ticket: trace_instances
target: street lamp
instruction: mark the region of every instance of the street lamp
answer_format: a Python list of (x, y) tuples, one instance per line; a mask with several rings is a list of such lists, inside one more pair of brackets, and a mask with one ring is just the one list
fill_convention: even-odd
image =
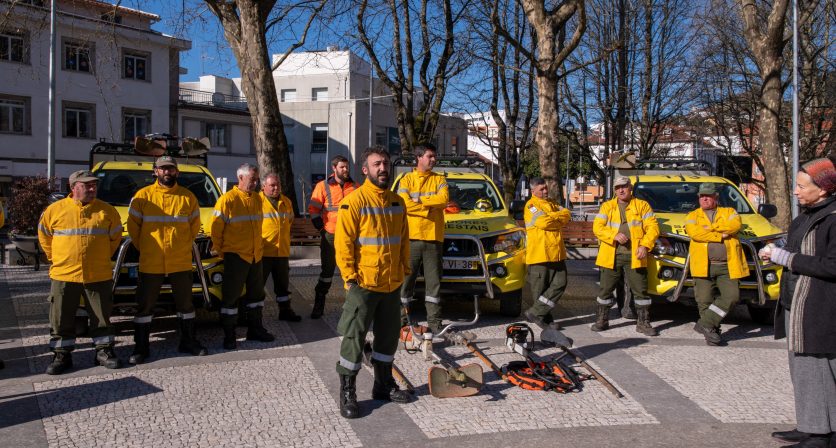
[(574, 132), (574, 124), (570, 121), (563, 126), (567, 133), (566, 142), (566, 174), (564, 187), (565, 195), (565, 201), (564, 206), (569, 209), (569, 194), (570, 196), (569, 187), (570, 153), (570, 140), (569, 136)]
[[(799, 119), (798, 112), (799, 105), (798, 100), (798, 45), (797, 8), (798, 10), (797, 0), (793, 0), (793, 61), (792, 82), (793, 86), (792, 107), (792, 171), (793, 169), (792, 180), (793, 183), (790, 187), (790, 192), (795, 187), (797, 179), (797, 174), (799, 170), (799, 130), (798, 123)], [(791, 214), (792, 218), (798, 217), (799, 207), (798, 201), (791, 196)]]

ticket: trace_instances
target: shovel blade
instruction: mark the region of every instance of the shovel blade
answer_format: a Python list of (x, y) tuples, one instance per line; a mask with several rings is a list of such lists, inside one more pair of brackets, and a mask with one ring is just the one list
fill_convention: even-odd
[(431, 395), (438, 398), (451, 398), (472, 396), (478, 394), (483, 384), (483, 371), (481, 365), (473, 363), (461, 367), (457, 369), (446, 369), (442, 367), (434, 366), (429, 371), (429, 378), (428, 382)]

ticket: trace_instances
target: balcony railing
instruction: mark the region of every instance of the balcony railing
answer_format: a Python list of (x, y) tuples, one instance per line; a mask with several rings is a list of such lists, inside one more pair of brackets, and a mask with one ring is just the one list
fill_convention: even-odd
[(179, 88), (179, 97), (178, 102), (182, 105), (199, 105), (217, 108), (244, 111), (248, 109), (246, 98), (239, 96), (228, 95), (218, 92), (210, 92), (184, 88)]

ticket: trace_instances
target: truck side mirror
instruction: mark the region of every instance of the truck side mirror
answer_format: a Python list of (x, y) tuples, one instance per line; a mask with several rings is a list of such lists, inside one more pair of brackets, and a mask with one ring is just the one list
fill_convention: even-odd
[(511, 202), (511, 207), (510, 209), (512, 217), (516, 220), (524, 220), (524, 209), (526, 201), (522, 200), (515, 200)]
[(777, 208), (775, 205), (766, 203), (768, 204), (760, 204), (758, 208), (758, 214), (759, 214), (768, 219), (772, 218), (777, 216)]

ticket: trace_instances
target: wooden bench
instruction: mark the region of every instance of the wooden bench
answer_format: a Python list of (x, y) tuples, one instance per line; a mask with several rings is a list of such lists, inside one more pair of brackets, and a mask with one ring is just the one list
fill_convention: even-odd
[(320, 243), (321, 236), (319, 231), (314, 227), (310, 219), (306, 217), (296, 217), (293, 221), (291, 229), (291, 246), (318, 246)]
[[(598, 246), (599, 244), (597, 237), (593, 234), (593, 225), (592, 221), (570, 221), (562, 230), (562, 235), (565, 245), (571, 247), (581, 247)], [(517, 224), (524, 228), (524, 222), (520, 220), (517, 220)]]

